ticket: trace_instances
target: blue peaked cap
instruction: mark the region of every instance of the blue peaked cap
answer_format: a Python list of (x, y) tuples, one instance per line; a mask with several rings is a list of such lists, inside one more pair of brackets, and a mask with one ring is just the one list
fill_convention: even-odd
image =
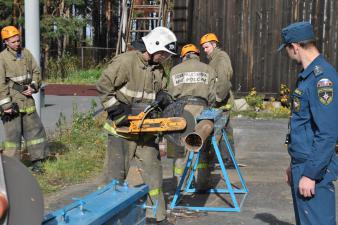
[(294, 43), (298, 43), (302, 41), (313, 40), (315, 40), (315, 34), (314, 36), (313, 26), (308, 22), (295, 22), (297, 23), (293, 23), (282, 29), (281, 34), (282, 39), (282, 43), (278, 49), (277, 51), (279, 51), (283, 49), (287, 44)]

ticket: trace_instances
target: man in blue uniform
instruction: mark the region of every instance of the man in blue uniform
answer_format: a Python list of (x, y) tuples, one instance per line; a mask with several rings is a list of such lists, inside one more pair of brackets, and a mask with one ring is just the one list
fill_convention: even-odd
[(289, 126), (289, 131), (286, 141), (291, 159), (290, 167), (286, 169), (286, 181), (291, 187), (296, 221), (297, 225), (336, 225), (335, 190), (333, 182), (336, 178), (337, 162), (336, 158), (335, 147), (338, 137), (338, 76), (336, 71), (325, 59), (319, 52), (315, 44), (315, 38), (312, 26), (309, 22), (297, 22), (283, 28), (281, 33), (282, 39), (282, 44), (278, 50), (285, 49), (290, 59), (294, 60), (304, 68), (298, 75), (296, 87), (292, 94), (292, 114)]

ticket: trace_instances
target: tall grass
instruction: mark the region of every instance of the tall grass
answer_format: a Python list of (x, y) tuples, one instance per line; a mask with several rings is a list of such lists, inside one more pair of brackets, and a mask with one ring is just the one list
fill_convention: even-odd
[(89, 112), (85, 113), (78, 112), (76, 106), (73, 107), (73, 121), (71, 125), (67, 127), (64, 116), (60, 115), (60, 118), (57, 124), (57, 129), (54, 135), (50, 139), (50, 149), (53, 156), (54, 160), (48, 160), (44, 162), (43, 167), (45, 172), (41, 175), (36, 175), (39, 183), (44, 193), (47, 193), (57, 191), (66, 186), (82, 182), (101, 173), (106, 147), (106, 134), (102, 128), (104, 121), (104, 117), (94, 118), (93, 114), (96, 102), (94, 104)]
[(101, 74), (102, 69), (91, 69), (87, 70), (83, 70), (75, 71), (71, 72), (68, 76), (63, 79), (61, 79), (57, 77), (53, 77), (48, 79), (48, 83), (53, 83), (72, 84), (95, 84), (96, 82), (99, 78)]

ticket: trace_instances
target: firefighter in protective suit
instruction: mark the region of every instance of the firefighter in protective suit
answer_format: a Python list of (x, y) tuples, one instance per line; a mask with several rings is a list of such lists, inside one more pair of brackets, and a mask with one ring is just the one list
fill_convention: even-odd
[(31, 53), (26, 48), (21, 48), (20, 41), (20, 32), (15, 26), (6, 26), (1, 31), (1, 36), (7, 47), (0, 54), (0, 102), (1, 118), (4, 126), (5, 138), (3, 145), (4, 149), (4, 154), (19, 158), (20, 154), (22, 136), (24, 138), (27, 150), (30, 158), (33, 164), (32, 168), (33, 172), (41, 172), (41, 162), (45, 157), (48, 152), (46, 133), (39, 117), (36, 111), (35, 104), (32, 94), (38, 92), (41, 84), (41, 77), (39, 68)]
[[(216, 75), (214, 69), (204, 63), (200, 62), (199, 51), (195, 45), (191, 44), (186, 44), (181, 51), (182, 63), (179, 64), (172, 68), (170, 75), (170, 81), (167, 89), (175, 101), (185, 101), (184, 110), (188, 111), (196, 118), (206, 107), (214, 104), (216, 98), (215, 87), (215, 83)], [(195, 186), (197, 190), (206, 190), (208, 187), (210, 172), (208, 164), (208, 144), (201, 149), (200, 160), (197, 167), (197, 172), (195, 176), (196, 179)], [(187, 159), (187, 151), (185, 157), (176, 159), (174, 163), (174, 174), (177, 178), (179, 180), (183, 173)]]
[[(174, 33), (165, 27), (156, 27), (148, 34), (141, 38), (145, 47), (141, 50), (134, 50), (119, 55), (113, 58), (107, 68), (103, 71), (101, 76), (96, 85), (102, 104), (108, 115), (107, 122), (104, 127), (108, 132), (108, 146), (104, 168), (104, 178), (107, 183), (113, 179), (123, 180), (126, 178), (131, 160), (135, 159), (140, 173), (143, 180), (149, 187), (148, 203), (155, 205), (157, 200), (156, 223), (153, 219), (148, 219), (154, 223), (163, 224), (169, 223), (166, 219), (166, 212), (164, 198), (162, 190), (162, 168), (159, 151), (158, 144), (155, 136), (147, 134), (134, 135), (122, 135), (116, 132), (115, 127), (128, 125), (127, 117), (133, 110), (152, 103), (156, 100), (157, 104), (162, 108), (169, 104), (170, 96), (162, 90), (166, 85), (163, 67), (160, 63), (167, 59), (170, 55), (174, 55), (176, 50), (176, 37)], [(147, 210), (147, 217), (152, 217), (151, 210)]]
[[(200, 38), (200, 44), (207, 55), (209, 61), (208, 65), (215, 69), (217, 78), (216, 79), (216, 107), (222, 109), (229, 119), (226, 127), (226, 131), (233, 150), (235, 152), (234, 146), (233, 129), (229, 118), (230, 114), (229, 111), (232, 107), (234, 103), (234, 99), (233, 94), (231, 90), (231, 80), (233, 73), (231, 62), (229, 55), (218, 47), (219, 43), (217, 36), (213, 33), (208, 33)], [(221, 152), (226, 164), (230, 166), (232, 162), (230, 159), (230, 156), (223, 141), (221, 141), (220, 146)], [(221, 136), (216, 138), (220, 141)]]

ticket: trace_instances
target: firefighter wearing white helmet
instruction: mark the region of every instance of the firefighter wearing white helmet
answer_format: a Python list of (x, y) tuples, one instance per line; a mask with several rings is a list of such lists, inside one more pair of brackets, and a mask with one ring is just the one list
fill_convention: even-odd
[[(170, 96), (163, 90), (166, 85), (163, 66), (160, 64), (171, 55), (175, 54), (176, 44), (176, 37), (173, 32), (164, 27), (158, 27), (142, 38), (142, 42), (138, 42), (138, 49), (127, 52), (114, 57), (103, 72), (96, 85), (102, 105), (108, 115), (107, 122), (104, 126), (108, 133), (108, 145), (103, 174), (103, 182), (110, 182), (113, 178), (122, 181), (126, 178), (131, 160), (135, 159), (140, 173), (144, 181), (149, 187), (149, 204), (157, 204), (156, 221), (161, 224), (169, 224), (166, 218), (166, 212), (164, 198), (162, 190), (162, 169), (158, 144), (155, 142), (156, 136), (143, 134), (139, 135), (123, 135), (116, 132), (115, 128), (121, 126), (128, 125), (127, 115), (134, 113), (139, 108), (143, 109), (156, 100), (163, 109), (171, 101)], [(150, 209), (146, 216), (151, 218), (153, 214)]]
[(172, 54), (176, 54), (176, 45), (177, 39), (174, 33), (167, 28), (165, 27), (156, 27), (147, 35), (143, 37), (142, 38), (143, 41), (145, 45), (146, 49), (149, 54), (153, 54), (160, 51), (164, 51), (169, 53)]

